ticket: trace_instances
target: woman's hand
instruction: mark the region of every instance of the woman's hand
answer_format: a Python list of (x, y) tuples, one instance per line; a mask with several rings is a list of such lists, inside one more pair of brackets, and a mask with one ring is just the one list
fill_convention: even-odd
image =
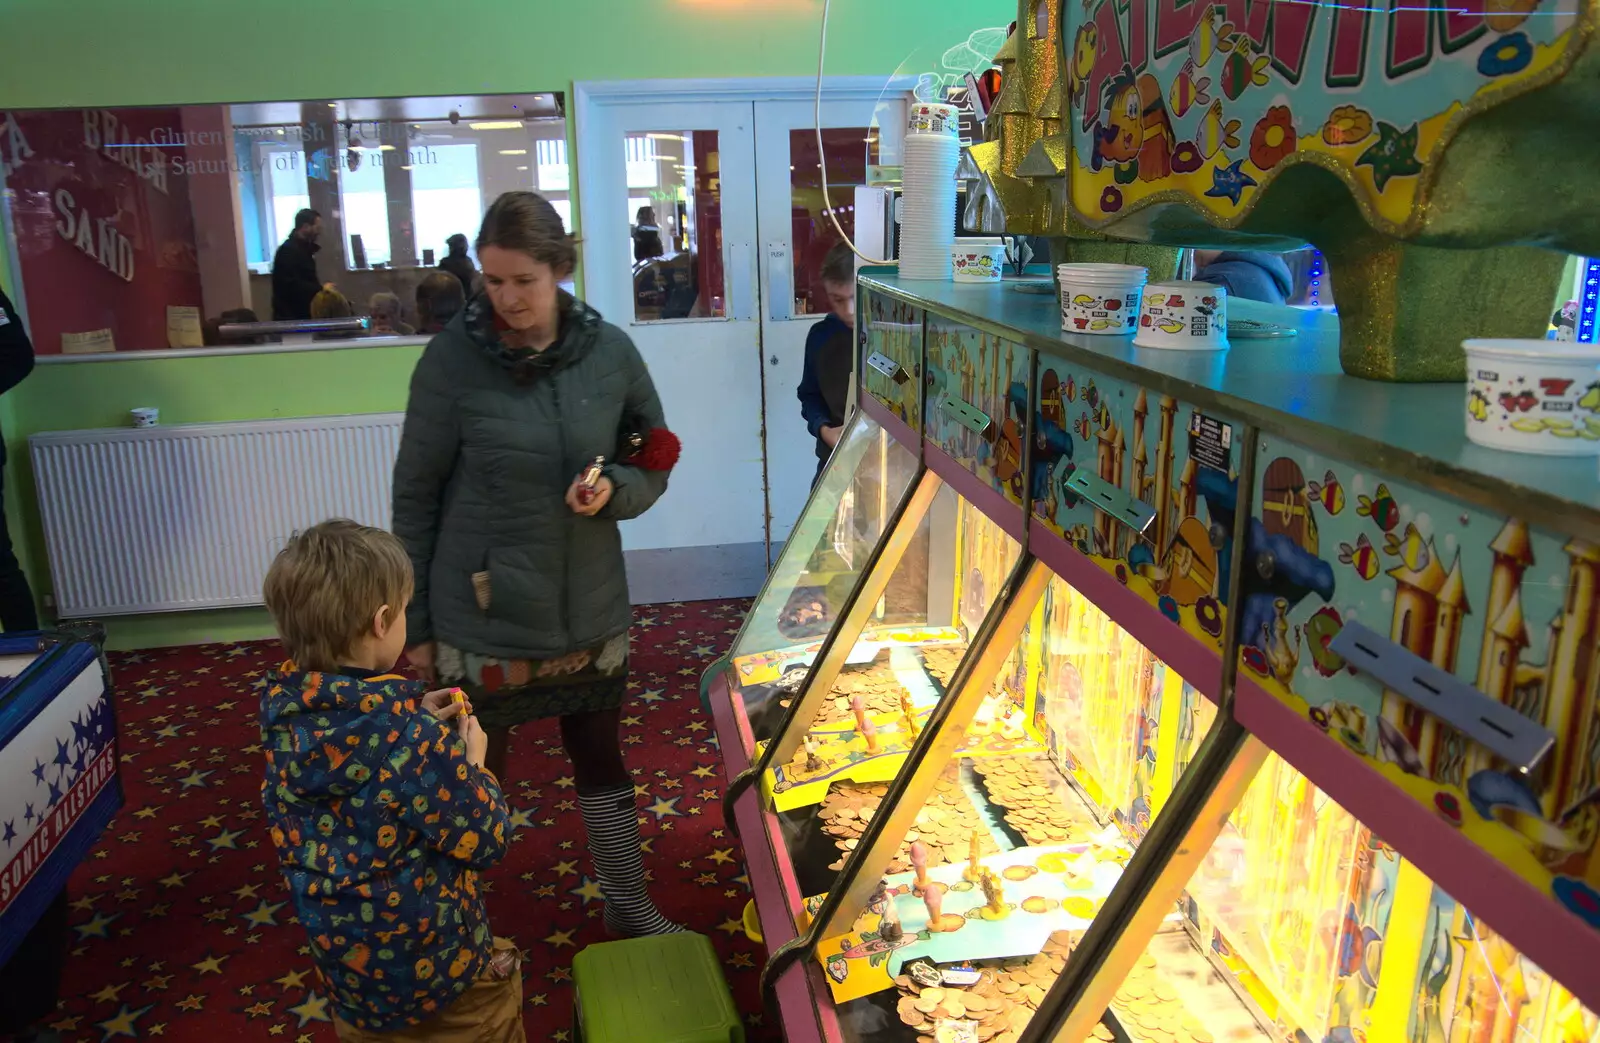
[(582, 488), (580, 480), (574, 479), (566, 494), (566, 503), (573, 512), (585, 516), (593, 516), (605, 507), (611, 497), (614, 488), (612, 480), (602, 475), (589, 495), (588, 503), (584, 503), (580, 495)]
[(435, 662), (436, 646), (435, 642), (425, 642), (407, 650), (406, 655), (409, 662), (413, 668), (423, 680), (430, 684), (436, 683), (437, 679)]
[[(461, 689), (452, 688), (431, 691), (424, 695), (420, 703), (422, 709), (428, 712), (441, 722), (450, 720), (461, 714), (471, 715), (473, 707)], [(461, 701), (457, 702), (454, 696), (461, 694)]]

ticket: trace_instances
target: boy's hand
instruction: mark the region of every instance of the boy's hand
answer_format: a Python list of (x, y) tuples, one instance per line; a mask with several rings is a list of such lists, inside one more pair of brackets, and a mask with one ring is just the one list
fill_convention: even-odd
[[(453, 688), (427, 692), (420, 702), (421, 707), (440, 721), (448, 721), (460, 714), (472, 714), (472, 707), (470, 701), (461, 689)], [(455, 698), (459, 693), (460, 701)]]
[(484, 767), (488, 742), (487, 734), (482, 728), (475, 716), (466, 716), (461, 719), (461, 732), (467, 748), (466, 753), (468, 762), (480, 769)]
[(831, 448), (835, 448), (839, 442), (842, 432), (842, 426), (824, 426), (820, 431), (820, 436), (824, 443)]
[(579, 495), (581, 485), (578, 479), (574, 480), (566, 494), (566, 503), (573, 512), (581, 515), (592, 516), (598, 513), (609, 502), (614, 488), (612, 481), (607, 477), (601, 476), (586, 504)]

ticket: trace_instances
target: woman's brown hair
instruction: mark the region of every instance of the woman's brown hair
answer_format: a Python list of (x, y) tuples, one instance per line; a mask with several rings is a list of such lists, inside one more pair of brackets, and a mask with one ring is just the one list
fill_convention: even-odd
[(576, 261), (576, 242), (565, 230), (560, 216), (545, 198), (530, 191), (512, 191), (500, 195), (485, 214), (476, 242), (479, 256), (487, 245), (522, 252), (536, 261), (550, 266), (559, 279), (572, 274)]

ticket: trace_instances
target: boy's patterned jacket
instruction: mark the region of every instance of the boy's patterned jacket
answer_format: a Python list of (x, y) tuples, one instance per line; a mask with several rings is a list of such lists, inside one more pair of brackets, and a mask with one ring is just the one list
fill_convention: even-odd
[(502, 794), (492, 775), (468, 763), (454, 723), (440, 722), (418, 705), (425, 686), (394, 676), (370, 679), (295, 670), (291, 664), (265, 680), (260, 715), (266, 758), (262, 798), (299, 921), (309, 932), (313, 957), (343, 1020), (363, 1029), (381, 1031), (416, 1024), (436, 1014), (470, 986), (493, 949), (477, 876), (503, 856), (511, 833)]

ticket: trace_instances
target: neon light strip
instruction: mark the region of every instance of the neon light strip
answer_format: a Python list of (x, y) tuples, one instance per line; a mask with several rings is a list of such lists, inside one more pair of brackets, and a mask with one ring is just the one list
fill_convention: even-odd
[(1584, 258), (1583, 263), (1583, 271), (1576, 339), (1581, 342), (1596, 343), (1596, 326), (1597, 308), (1600, 308), (1600, 258)]

